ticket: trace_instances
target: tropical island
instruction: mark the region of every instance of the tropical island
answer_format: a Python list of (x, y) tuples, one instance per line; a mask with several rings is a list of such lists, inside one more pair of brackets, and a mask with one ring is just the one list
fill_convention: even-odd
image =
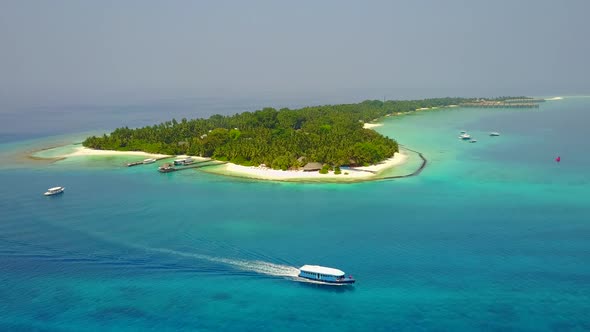
[[(315, 165), (314, 171), (325, 174), (332, 170), (334, 174), (341, 174), (340, 166), (360, 167), (378, 164), (393, 157), (400, 150), (397, 141), (367, 128), (368, 122), (390, 115), (399, 115), (420, 110), (477, 103), (482, 99), (468, 98), (434, 98), (419, 100), (393, 100), (387, 101), (369, 100), (354, 104), (327, 105), (292, 109), (285, 108), (278, 110), (270, 108), (228, 116), (214, 115), (207, 119), (179, 120), (173, 119), (157, 125), (133, 129), (126, 127), (116, 129), (108, 135), (88, 137), (83, 143), (84, 147), (100, 150), (131, 151), (141, 151), (153, 154), (198, 156), (248, 167), (260, 167), (277, 170), (300, 170), (311, 164)], [(489, 100), (500, 102), (516, 98), (522, 99), (527, 97), (501, 97)]]

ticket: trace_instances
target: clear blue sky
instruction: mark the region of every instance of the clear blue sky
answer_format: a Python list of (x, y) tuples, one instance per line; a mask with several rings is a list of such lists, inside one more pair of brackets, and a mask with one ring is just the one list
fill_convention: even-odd
[(471, 96), (516, 95), (590, 94), (590, 19), (590, 0), (553, 1), (538, 0), (490, 1), (151, 1), (147, 0), (125, 1), (53, 1), (3, 0), (0, 5), (0, 101), (20, 105), (147, 102), (151, 100), (216, 96), (252, 97), (273, 95), (290, 97), (354, 95), (361, 99), (441, 96), (452, 95)]

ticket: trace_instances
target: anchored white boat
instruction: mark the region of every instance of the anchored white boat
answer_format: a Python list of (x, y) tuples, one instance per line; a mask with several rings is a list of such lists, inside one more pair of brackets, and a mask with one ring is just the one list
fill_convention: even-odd
[(187, 158), (183, 158), (174, 160), (174, 165), (178, 166), (187, 165), (193, 163), (195, 160), (191, 157), (185, 157)]
[(50, 196), (60, 194), (64, 192), (65, 188), (66, 187), (52, 187), (54, 188), (50, 188), (43, 194), (46, 196)]
[(146, 164), (150, 164), (156, 162), (156, 159), (152, 158), (150, 158), (143, 160), (143, 162), (141, 163)]
[(469, 134), (465, 133), (462, 134), (458, 137), (463, 140), (467, 140), (471, 139), (471, 136)]
[(333, 284), (338, 284), (342, 285), (347, 284), (351, 284), (355, 283), (355, 280), (350, 274), (347, 278), (344, 272), (338, 269), (326, 267), (315, 265), (305, 265), (300, 268), (299, 277), (311, 280), (322, 283)]
[(497, 132), (492, 132), (491, 131), (490, 136), (499, 136), (501, 135)]

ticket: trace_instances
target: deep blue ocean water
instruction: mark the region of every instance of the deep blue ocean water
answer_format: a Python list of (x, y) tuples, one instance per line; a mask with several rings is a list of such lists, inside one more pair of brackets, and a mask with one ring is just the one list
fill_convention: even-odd
[[(370, 331), (590, 331), (590, 148), (587, 143), (587, 126), (590, 122), (590, 98), (575, 97), (545, 103), (537, 110), (479, 110), (451, 109), (420, 112), (407, 116), (386, 118), (377, 130), (426, 155), (430, 163), (419, 176), (400, 180), (350, 184), (302, 184), (252, 181), (190, 171), (162, 175), (150, 167), (120, 168), (129, 158), (74, 158), (54, 163), (26, 160), (19, 153), (67, 141), (74, 142), (83, 137), (70, 126), (56, 129), (48, 139), (25, 133), (0, 146), (0, 331), (36, 330), (51, 331), (123, 330), (279, 331), (283, 330)], [(327, 287), (294, 281), (291, 277), (302, 264), (318, 264), (339, 267), (359, 280), (354, 287)], [(112, 114), (100, 118), (100, 127), (113, 127), (143, 114), (139, 109), (134, 114)], [(41, 192), (54, 185), (66, 186), (66, 193), (57, 197), (44, 197)], [(479, 139), (473, 145), (456, 139), (463, 128)], [(135, 125), (159, 118), (150, 109)], [(489, 131), (500, 131), (501, 137), (488, 137)], [(89, 124), (80, 131), (94, 130)]]

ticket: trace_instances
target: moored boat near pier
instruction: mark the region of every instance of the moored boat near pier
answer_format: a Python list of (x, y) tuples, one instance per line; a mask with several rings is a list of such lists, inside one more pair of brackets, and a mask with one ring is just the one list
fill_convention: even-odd
[(128, 168), (129, 167), (135, 166), (139, 165), (155, 163), (158, 160), (154, 158), (147, 158), (142, 161), (132, 162), (126, 164)]
[(191, 157), (186, 157), (188, 158), (183, 158), (174, 160), (174, 165), (178, 166), (182, 166), (191, 164), (195, 162), (195, 160)]

